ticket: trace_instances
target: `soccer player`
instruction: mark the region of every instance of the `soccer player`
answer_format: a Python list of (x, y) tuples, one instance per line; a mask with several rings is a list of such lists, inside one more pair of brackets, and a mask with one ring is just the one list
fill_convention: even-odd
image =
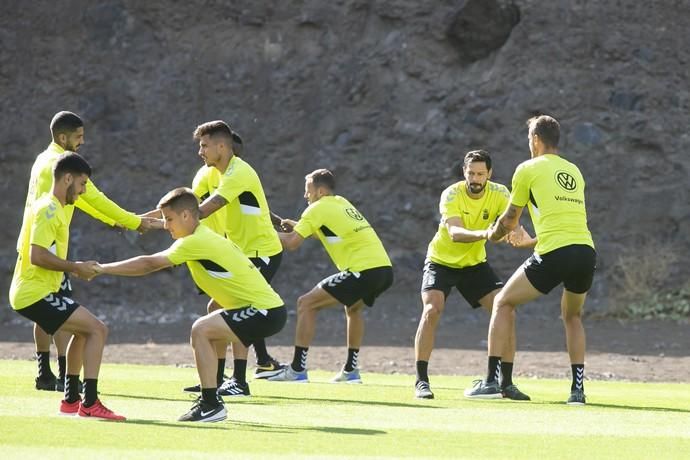
[[(65, 395), (60, 407), (60, 414), (64, 415), (113, 420), (122, 420), (126, 418), (110, 411), (98, 399), (97, 386), (102, 354), (108, 331), (107, 327), (87, 309), (59, 290), (64, 272), (71, 272), (82, 278), (89, 279), (97, 273), (97, 262), (75, 262), (67, 260), (71, 209), (80, 196), (86, 193), (89, 186), (90, 166), (81, 156), (72, 152), (66, 152), (55, 160), (51, 192), (43, 195), (35, 201), (25, 215), (25, 231), (10, 289), (10, 303), (18, 313), (36, 323), (48, 334), (55, 334), (59, 331), (73, 336), (67, 348)], [(83, 361), (84, 371), (84, 400), (79, 396), (79, 377)]]
[(101, 265), (101, 273), (125, 276), (139, 276), (175, 265), (186, 264), (197, 287), (207, 293), (219, 308), (196, 320), (191, 331), (191, 341), (201, 385), (201, 395), (190, 411), (180, 417), (178, 421), (203, 422), (214, 422), (226, 419), (227, 413), (222, 401), (217, 394), (217, 349), (225, 350), (229, 342), (234, 344), (241, 343), (245, 349), (249, 344), (279, 332), (286, 322), (287, 314), (282, 300), (238, 246), (200, 223), (198, 201), (191, 189), (178, 188), (163, 196), (158, 205), (164, 219), (165, 227), (175, 241), (171, 247), (159, 253)]
[(517, 227), (523, 208), (527, 205), (536, 233), (535, 252), (522, 266), (518, 268), (495, 298), (488, 336), (488, 369), (486, 378), (465, 391), (466, 396), (472, 398), (500, 398), (501, 390), (496, 380), (496, 369), (508, 346), (507, 342), (514, 327), (515, 308), (549, 292), (562, 283), (564, 287), (561, 300), (561, 314), (565, 329), (567, 347), (571, 362), (572, 376), (571, 390), (567, 405), (584, 405), (586, 401), (584, 390), (585, 333), (581, 317), (586, 295), (591, 286), (596, 264), (596, 253), (587, 222), (585, 203), (585, 182), (578, 167), (560, 156), (557, 149), (560, 136), (560, 125), (553, 117), (542, 115), (528, 120), (528, 137), (531, 159), (520, 164), (513, 175), (510, 205), (490, 230), (489, 240), (498, 241)]
[[(45, 151), (38, 155), (32, 167), (23, 220), (17, 244), (18, 253), (29, 237), (32, 204), (42, 195), (50, 192), (53, 182), (53, 167), (58, 158), (66, 151), (77, 151), (84, 143), (84, 123), (78, 115), (67, 111), (62, 111), (55, 114), (50, 123), (52, 141)], [(110, 225), (115, 225), (143, 232), (151, 228), (160, 228), (161, 225), (152, 219), (145, 219), (124, 210), (105, 196), (91, 181), (87, 180), (86, 190), (73, 205), (68, 205), (64, 210), (68, 226), (71, 221), (75, 206), (90, 215)], [(38, 365), (38, 375), (35, 381), (36, 390), (63, 391), (65, 379), (65, 353), (71, 336), (65, 332), (59, 332), (53, 337), (58, 353), (59, 374), (57, 379), (50, 368), (50, 337), (37, 323), (34, 327), (34, 335)], [(61, 293), (68, 297), (73, 294), (69, 278), (65, 272), (61, 285)]]
[(310, 291), (298, 298), (297, 305), (298, 313), (293, 361), (276, 375), (268, 379), (272, 381), (308, 382), (308, 376), (306, 364), (308, 350), (315, 333), (316, 315), (323, 308), (334, 307), (340, 304), (344, 305), (347, 322), (347, 343), (348, 351), (346, 364), (331, 382), (338, 383), (361, 383), (360, 371), (357, 366), (358, 356), (364, 333), (364, 322), (361, 314), (365, 305), (372, 307), (375, 299), (392, 285), (393, 279), (392, 264), (377, 234), (361, 213), (348, 200), (335, 194), (335, 177), (328, 169), (317, 169), (305, 177), (305, 197), (309, 205), (297, 223), (286, 218), (284, 224), (294, 229), (288, 233), (279, 233), (282, 245), (289, 250), (295, 250), (303, 243), (305, 238), (314, 235), (320, 240), (340, 272), (326, 278)]
[[(195, 178), (195, 192), (203, 201), (200, 207), (201, 217), (215, 230), (237, 244), (270, 284), (282, 261), (282, 248), (276, 231), (273, 227), (271, 215), (259, 176), (253, 168), (240, 157), (243, 149), (243, 142), (240, 136), (220, 119), (202, 124), (195, 129), (193, 136), (199, 145), (199, 155), (205, 163)], [(234, 357), (233, 377), (221, 383), (225, 361), (225, 349), (218, 349), (218, 361), (219, 394), (225, 396), (250, 396), (250, 391), (246, 378), (247, 352), (242, 343), (237, 342), (232, 345)], [(259, 338), (253, 345), (256, 356), (255, 378), (266, 378), (276, 374), (283, 366), (268, 353), (264, 338)], [(211, 301), (208, 306), (208, 312), (220, 308)]]
[[(415, 339), (416, 376), (415, 397), (423, 399), (433, 399), (434, 395), (430, 387), (428, 373), (429, 359), (433, 348), (436, 328), (451, 290), (454, 286), (473, 308), (483, 307), (490, 312), (496, 295), (503, 283), (486, 260), (485, 244), (488, 238), (488, 228), (508, 206), (509, 192), (505, 186), (491, 181), (492, 163), (488, 152), (481, 150), (467, 152), (463, 163), (464, 181), (457, 182), (445, 189), (441, 195), (439, 206), (441, 218), (437, 232), (429, 244), (423, 274), (421, 293), (423, 309)], [(513, 330), (501, 360), (501, 388), (504, 397), (516, 400), (530, 400), (529, 396), (521, 392), (512, 381), (512, 373), (515, 350), (515, 335)]]

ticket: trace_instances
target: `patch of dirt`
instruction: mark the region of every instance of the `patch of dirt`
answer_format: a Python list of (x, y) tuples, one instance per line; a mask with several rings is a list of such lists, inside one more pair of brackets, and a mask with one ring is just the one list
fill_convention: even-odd
[[(690, 337), (688, 325), (662, 321), (622, 322), (614, 320), (590, 320), (585, 323), (588, 336), (586, 371), (589, 380), (624, 380), (648, 382), (690, 382)], [(191, 322), (162, 325), (113, 325), (103, 362), (114, 363), (193, 365), (193, 355), (187, 339)], [(518, 324), (518, 351), (514, 374), (518, 377), (570, 378), (570, 370), (562, 327), (558, 319), (540, 318), (521, 318)], [(484, 375), (486, 365), (486, 318), (479, 321), (469, 314), (463, 322), (452, 320), (439, 326), (430, 365), (430, 374)], [(360, 365), (364, 371), (388, 373), (414, 374), (414, 334), (416, 323), (392, 326), (390, 321), (368, 321), (365, 341), (360, 357)], [(337, 371), (343, 364), (345, 357), (344, 319), (339, 311), (326, 312), (320, 320), (315, 341), (309, 352), (309, 368)], [(32, 329), (28, 323), (14, 324), (0, 324), (0, 359), (33, 359)], [(292, 358), (292, 339), (294, 335), (294, 317), (291, 317), (285, 330), (268, 341), (270, 352), (283, 362)]]

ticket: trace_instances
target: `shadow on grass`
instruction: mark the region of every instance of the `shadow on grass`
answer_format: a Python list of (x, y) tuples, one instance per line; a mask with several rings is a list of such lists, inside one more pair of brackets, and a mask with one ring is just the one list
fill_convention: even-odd
[[(302, 401), (324, 402), (340, 404), (356, 404), (368, 406), (375, 405), (375, 406), (396, 407), (416, 408), (420, 407), (420, 404), (405, 403), (399, 402), (369, 401), (365, 400), (343, 399), (318, 398), (308, 397), (291, 397), (283, 396), (268, 395), (264, 396), (260, 396), (264, 399), (272, 400), (291, 401), (304, 402)], [(444, 407), (432, 406), (425, 406), (425, 407), (442, 409)]]
[[(620, 405), (614, 404), (592, 403), (588, 402), (585, 407), (591, 407), (613, 409), (635, 411), (655, 411), (662, 412), (685, 413), (690, 414), (690, 410), (677, 408), (665, 407), (643, 406)], [(557, 405), (566, 405), (565, 402), (559, 401), (549, 401), (544, 404)]]
[(227, 423), (222, 422), (214, 423), (184, 422), (169, 422), (157, 420), (139, 419), (128, 419), (123, 423), (127, 424), (146, 425), (180, 429), (181, 428), (187, 429), (191, 428), (195, 429), (212, 430), (226, 430), (230, 429)]
[(234, 429), (241, 429), (245, 428), (252, 431), (265, 431), (287, 433), (293, 433), (303, 431), (314, 431), (327, 433), (351, 435), (367, 436), (387, 434), (388, 432), (381, 430), (339, 427), (317, 426), (305, 426), (281, 425), (266, 423), (261, 423), (243, 422), (240, 421), (236, 422), (231, 422)]

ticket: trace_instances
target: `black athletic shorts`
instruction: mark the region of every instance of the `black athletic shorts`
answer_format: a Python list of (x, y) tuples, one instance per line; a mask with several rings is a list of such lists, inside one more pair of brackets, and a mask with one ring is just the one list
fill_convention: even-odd
[(63, 275), (63, 280), (62, 280), (59, 292), (61, 294), (68, 297), (72, 297), (73, 293), (73, 291), (71, 283), (69, 276), (67, 272), (64, 272)]
[(251, 257), (250, 260), (259, 270), (263, 276), (269, 284), (275, 275), (281, 263), (282, 259), (282, 251), (270, 257), (263, 256), (259, 257)]
[(588, 245), (570, 245), (553, 250), (541, 256), (535, 253), (523, 264), (525, 274), (532, 285), (545, 295), (562, 282), (567, 291), (578, 294), (586, 293), (591, 287), (596, 266), (596, 251)]
[(49, 294), (45, 297), (29, 306), (15, 311), (21, 315), (34, 322), (44, 330), (47, 334), (52, 335), (56, 332), (79, 306), (79, 303), (64, 295), (60, 292)]
[(266, 310), (259, 310), (252, 306), (249, 306), (238, 309), (224, 310), (220, 313), (230, 328), (247, 348), (255, 341), (268, 337), (277, 333), (283, 328), (286, 323), (287, 315), (287, 309), (283, 306)]
[(393, 282), (393, 270), (391, 266), (385, 266), (364, 270), (361, 272), (354, 272), (347, 270), (332, 275), (322, 280), (318, 285), (345, 306), (352, 306), (362, 299), (368, 307), (373, 306), (376, 298), (385, 291), (390, 288)]
[(443, 291), (446, 300), (454, 286), (473, 308), (481, 308), (480, 299), (495, 290), (502, 288), (504, 284), (492, 269), (488, 262), (483, 262), (473, 266), (461, 268), (454, 268), (439, 264), (427, 259), (424, 266), (421, 292), (432, 290)]

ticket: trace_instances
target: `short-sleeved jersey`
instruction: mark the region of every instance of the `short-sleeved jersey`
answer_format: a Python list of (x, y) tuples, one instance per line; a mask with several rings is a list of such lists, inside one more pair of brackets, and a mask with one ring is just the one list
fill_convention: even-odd
[(356, 272), (378, 267), (393, 266), (382, 243), (373, 228), (358, 210), (345, 198), (335, 195), (326, 195), (307, 207), (294, 229), (304, 239), (315, 233), (339, 271), (348, 270)]
[(271, 223), (269, 209), (261, 182), (255, 170), (246, 162), (237, 156), (233, 156), (226, 170), (220, 177), (220, 181), (216, 193), (227, 200), (227, 204), (224, 208), (226, 213), (225, 224), (225, 235), (237, 244), (248, 257), (272, 256), (282, 251), (282, 246), (276, 231)]
[(51, 192), (44, 195), (36, 201), (28, 211), (29, 218), (27, 222), (28, 228), (27, 237), (19, 251), (10, 289), (10, 303), (14, 309), (21, 309), (31, 305), (47, 295), (59, 290), (63, 275), (62, 272), (47, 269), (31, 264), (30, 259), (30, 249), (32, 244), (45, 248), (61, 259), (66, 259), (68, 250), (69, 232), (69, 222), (63, 206)]
[(535, 250), (536, 253), (542, 255), (561, 247), (576, 244), (588, 245), (594, 248), (592, 237), (587, 225), (585, 202), (585, 182), (579, 169), (572, 163), (557, 155), (549, 154), (531, 159), (520, 164), (513, 175), (511, 203), (519, 207), (528, 206), (538, 240)]
[[(109, 225), (118, 223), (132, 230), (138, 228), (142, 219), (130, 212), (124, 210), (105, 196), (89, 179), (86, 185), (85, 193), (79, 196), (74, 205), (66, 205), (64, 210), (68, 223), (71, 222), (75, 206), (85, 212)], [(65, 150), (59, 145), (52, 142), (45, 151), (38, 155), (32, 167), (23, 220), (17, 244), (17, 251), (19, 251), (25, 240), (28, 239), (30, 212), (33, 203), (44, 194), (51, 192), (53, 181), (53, 168), (59, 157)]]
[(283, 305), (283, 301), (267, 282), (254, 265), (233, 242), (217, 234), (205, 226), (199, 225), (192, 234), (177, 240), (163, 254), (175, 265), (186, 263), (196, 285), (224, 308), (229, 310), (242, 308), (251, 305), (260, 310), (276, 308)]
[(508, 206), (510, 193), (504, 185), (488, 181), (482, 197), (478, 199), (471, 198), (467, 192), (466, 181), (460, 181), (448, 187), (442, 192), (439, 204), (439, 210), (441, 217), (437, 232), (428, 246), (427, 257), (433, 262), (454, 268), (463, 268), (473, 266), (486, 261), (485, 239), (469, 243), (453, 242), (445, 223), (447, 219), (454, 217), (461, 218), (463, 227), (469, 230), (485, 230), (489, 228)]
[[(197, 198), (202, 202), (215, 192), (219, 185), (221, 176), (218, 169), (204, 165), (197, 172), (192, 183), (192, 189)], [(213, 213), (209, 216), (201, 220), (201, 223), (220, 235), (225, 237), (226, 211), (226, 207), (224, 206)]]

